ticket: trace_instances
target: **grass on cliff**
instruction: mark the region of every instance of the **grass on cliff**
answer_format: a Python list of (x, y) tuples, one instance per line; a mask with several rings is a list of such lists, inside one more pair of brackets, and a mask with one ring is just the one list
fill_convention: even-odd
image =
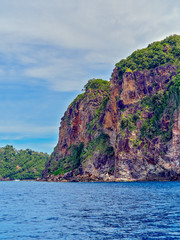
[[(92, 97), (92, 96), (96, 97), (95, 94), (102, 94), (104, 97), (100, 106), (96, 109), (95, 114), (92, 120), (88, 125), (87, 127), (88, 131), (92, 134), (96, 132), (93, 130), (94, 126), (99, 127), (99, 118), (104, 111), (106, 107), (109, 100), (110, 88), (110, 82), (105, 80), (99, 79), (90, 79), (83, 89), (85, 92), (77, 96), (74, 100), (70, 105), (71, 111), (73, 111), (76, 107), (78, 102), (83, 101), (89, 96)], [(83, 159), (84, 144), (80, 143), (79, 145), (71, 145), (68, 150), (70, 154), (66, 157), (62, 158), (58, 161), (55, 160), (60, 158), (59, 157), (57, 152), (56, 154), (56, 148), (54, 151), (51, 156), (51, 165), (49, 169), (49, 173), (51, 173), (55, 175), (60, 175), (73, 170), (79, 167), (81, 162)], [(66, 113), (62, 119), (63, 120), (70, 124), (70, 119)], [(102, 136), (97, 139), (96, 139), (96, 143), (99, 148), (101, 144), (101, 140), (99, 143), (98, 139), (102, 139), (103, 134)], [(92, 91), (94, 90), (102, 90), (100, 91)], [(88, 146), (89, 146), (93, 143), (89, 143)], [(87, 93), (88, 89), (90, 91)]]
[(81, 101), (82, 100), (86, 97), (86, 93), (89, 89), (91, 91), (92, 89), (101, 90), (106, 91), (104, 92), (110, 93), (110, 82), (102, 79), (90, 79), (87, 83), (82, 90), (86, 92), (83, 93), (78, 95), (73, 101), (70, 105), (70, 107), (74, 108), (77, 102)]
[(85, 95), (85, 93), (81, 93), (83, 94), (79, 94), (73, 101), (69, 106), (70, 107), (72, 107), (74, 109), (77, 102), (78, 102), (84, 99)]
[(85, 84), (84, 89), (85, 91), (93, 89), (100, 89), (105, 91), (108, 92), (110, 91), (110, 82), (102, 79), (90, 79), (86, 85)]
[[(105, 97), (102, 103), (98, 109), (97, 110), (94, 117), (96, 120), (100, 114), (105, 108), (109, 99), (110, 89), (110, 82), (102, 79), (90, 79), (84, 87), (83, 89), (85, 92), (81, 94), (78, 95), (69, 106), (73, 110), (75, 109), (77, 102), (79, 102), (87, 98), (87, 91), (90, 90), (89, 96), (94, 96), (94, 99), (96, 96), (93, 90), (102, 90), (107, 93), (108, 96)], [(69, 121), (69, 119), (68, 119), (66, 114), (63, 118), (63, 120), (65, 120)], [(100, 94), (99, 91), (98, 94)], [(90, 125), (92, 125), (91, 123)]]
[[(150, 139), (152, 139), (157, 136), (161, 135), (162, 139), (162, 140), (167, 141), (171, 139), (172, 135), (172, 129), (173, 125), (174, 113), (178, 108), (180, 105), (180, 74), (179, 74), (169, 83), (168, 90), (164, 93), (158, 93), (152, 96), (152, 98), (148, 97), (144, 98), (142, 102), (143, 107), (148, 107), (153, 113), (153, 115), (151, 119), (145, 120), (141, 129), (141, 138), (145, 136), (149, 138)], [(164, 118), (168, 120), (168, 129), (164, 130), (162, 128), (163, 122), (162, 124), (163, 118)]]
[(88, 159), (92, 157), (94, 152), (98, 151), (100, 155), (101, 154), (104, 155), (109, 156), (114, 154), (114, 150), (110, 143), (110, 138), (107, 134), (101, 133), (98, 137), (94, 139), (90, 142), (88, 144), (86, 148), (85, 147), (82, 153), (83, 157), (83, 163), (85, 163)]
[(90, 79), (86, 85), (85, 84), (84, 89), (87, 93), (88, 90), (95, 90), (99, 89), (102, 90), (108, 94), (104, 97), (104, 98), (102, 102), (98, 108), (95, 112), (95, 113), (92, 120), (91, 120), (87, 126), (87, 130), (89, 133), (90, 131), (92, 135), (94, 135), (96, 131), (95, 129), (100, 127), (100, 123), (99, 119), (101, 115), (104, 111), (106, 107), (109, 100), (110, 90), (110, 82), (105, 80), (99, 79)]
[(7, 178), (12, 179), (10, 180), (17, 179), (22, 179), (20, 180), (27, 179), (35, 179), (41, 177), (42, 177), (42, 172), (45, 168), (45, 164), (48, 160), (49, 159), (49, 155), (44, 153), (38, 153), (33, 151), (29, 149), (17, 151), (17, 150), (13, 148), (13, 146), (8, 145), (0, 149), (0, 177)]
[(102, 133), (96, 138), (89, 142), (87, 146), (85, 148), (83, 142), (78, 145), (71, 145), (69, 149), (70, 153), (70, 155), (64, 158), (61, 158), (56, 165), (55, 164), (53, 168), (51, 168), (49, 173), (51, 173), (54, 175), (59, 175), (64, 174), (75, 169), (77, 169), (82, 165), (80, 164), (85, 164), (87, 160), (91, 157), (92, 157), (94, 152), (99, 151), (99, 154), (111, 157), (114, 153), (114, 150), (109, 141), (109, 136), (105, 134)]
[(51, 169), (50, 168), (50, 173), (52, 173), (54, 175), (58, 175), (65, 174), (65, 173), (73, 170), (74, 169), (78, 168), (81, 162), (82, 158), (82, 156), (81, 155), (84, 147), (84, 143), (80, 143), (79, 145), (71, 145), (69, 148), (69, 152), (70, 152), (69, 156), (65, 157), (60, 159), (56, 165)]
[(136, 123), (139, 118), (139, 114), (137, 113), (135, 114), (130, 114), (126, 117), (123, 117), (121, 120), (120, 124), (120, 128), (122, 135), (125, 135), (123, 131), (127, 128), (128, 128), (130, 132), (131, 132), (136, 129)]
[(101, 123), (100, 123), (99, 119), (101, 115), (102, 114), (103, 114), (109, 100), (109, 94), (108, 96), (104, 98), (101, 104), (97, 110), (96, 109), (95, 114), (93, 118), (87, 125), (87, 132), (90, 132), (92, 136), (93, 135), (94, 135), (96, 131), (96, 128), (99, 128)]
[(139, 70), (139, 71), (147, 69), (152, 69), (162, 65), (170, 64), (174, 64), (178, 66), (180, 69), (180, 36), (178, 35), (175, 35), (168, 37), (162, 41), (158, 42), (155, 42), (151, 44), (146, 48), (140, 50), (134, 51), (131, 55), (126, 58), (128, 59), (123, 59), (115, 65), (118, 69), (119, 74), (119, 78), (121, 79), (123, 74), (127, 71), (134, 71)]

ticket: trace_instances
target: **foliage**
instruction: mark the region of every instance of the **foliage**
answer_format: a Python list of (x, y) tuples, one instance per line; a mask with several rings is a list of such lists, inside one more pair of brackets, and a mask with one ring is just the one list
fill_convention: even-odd
[(51, 173), (55, 174), (53, 175), (58, 175), (63, 174), (79, 167), (82, 158), (81, 154), (83, 150), (84, 146), (84, 143), (80, 143), (79, 145), (71, 145), (69, 149), (70, 153), (70, 155), (64, 158), (60, 159), (60, 160), (57, 164), (52, 170), (51, 168)]
[[(151, 119), (145, 120), (141, 129), (141, 137), (147, 136), (150, 140), (156, 136), (161, 135), (164, 141), (168, 141), (171, 137), (171, 132), (173, 124), (173, 117), (174, 113), (177, 109), (180, 104), (180, 74), (178, 74), (170, 83), (168, 87), (168, 91), (166, 91), (163, 95), (162, 93), (158, 93), (152, 96), (152, 98), (148, 97), (144, 98), (142, 102), (143, 107), (147, 107), (154, 113)], [(168, 116), (170, 120), (168, 132), (161, 129), (161, 121), (163, 116)]]
[(173, 35), (160, 42), (155, 42), (151, 44), (146, 48), (133, 52), (127, 59), (124, 59), (117, 63), (116, 66), (118, 69), (119, 73), (119, 77), (121, 80), (122, 75), (126, 72), (138, 70), (150, 69), (166, 64), (175, 64), (180, 66), (180, 60), (179, 62), (180, 52), (180, 36), (176, 35)]
[[(99, 79), (90, 79), (86, 85), (85, 85), (83, 90), (87, 91), (88, 89), (93, 90), (91, 89), (96, 89), (103, 90), (109, 94), (110, 92), (110, 82), (105, 80)], [(86, 93), (85, 92), (83, 93), (78, 95), (73, 101), (70, 105), (69, 107), (75, 108), (76, 103), (82, 100), (87, 97)], [(90, 96), (94, 96), (95, 98), (95, 94), (92, 92), (91, 91)]]
[(126, 130), (124, 129), (128, 128), (130, 132), (136, 129), (136, 122), (139, 118), (139, 115), (137, 114), (130, 114), (126, 117), (123, 117), (120, 123), (120, 129), (122, 130)]
[(93, 133), (93, 129), (95, 126), (95, 125), (99, 126), (99, 118), (100, 116), (104, 111), (106, 107), (109, 100), (109, 96), (108, 96), (104, 98), (101, 104), (98, 109), (97, 109), (93, 118), (92, 121), (91, 120), (87, 126), (87, 131), (91, 132), (92, 133)]
[(94, 139), (90, 142), (88, 144), (86, 148), (85, 147), (82, 153), (83, 159), (84, 159), (82, 164), (83, 164), (91, 157), (92, 157), (94, 152), (99, 151), (99, 155), (107, 155), (105, 156), (109, 157), (114, 155), (114, 150), (110, 143), (110, 138), (107, 134), (101, 133), (98, 137)]
[[(93, 98), (95, 98), (97, 94), (101, 94), (103, 98), (101, 103), (97, 109), (96, 110), (93, 118), (91, 122), (87, 125), (88, 131), (94, 132), (92, 128), (99, 123), (99, 118), (104, 111), (109, 100), (110, 88), (110, 82), (100, 79), (92, 79), (88, 81), (88, 82), (84, 87), (84, 91), (90, 90), (90, 92), (88, 96), (86, 92), (81, 94), (76, 97), (69, 107), (73, 110), (75, 107), (77, 102), (78, 102), (87, 98), (89, 96)], [(80, 143), (79, 145), (71, 145), (68, 150), (69, 154), (69, 155), (63, 158), (62, 159), (54, 149), (54, 151), (51, 156), (52, 162), (51, 160), (51, 165), (49, 168), (49, 173), (51, 173), (55, 175), (59, 175), (64, 174), (74, 169), (78, 168), (81, 162), (83, 157), (82, 153), (84, 148), (84, 144)], [(66, 116), (62, 119), (68, 122), (70, 120), (66, 117), (69, 115), (64, 115)], [(92, 90), (102, 90), (105, 92), (97, 92)], [(59, 159), (61, 160), (56, 160)]]
[(44, 153), (38, 153), (33, 151), (29, 149), (17, 151), (17, 150), (13, 148), (13, 146), (8, 145), (0, 149), (0, 176), (4, 178), (17, 179), (35, 179), (42, 176), (42, 171), (44, 170), (46, 161), (48, 161), (49, 157), (49, 155)]
[(70, 105), (69, 107), (70, 107), (74, 108), (77, 102), (82, 101), (80, 100), (84, 99), (85, 95), (85, 93), (81, 93), (83, 94), (79, 94), (73, 101)]
[(57, 175), (64, 174), (74, 169), (78, 169), (81, 163), (85, 163), (91, 156), (92, 158), (93, 153), (98, 150), (99, 154), (103, 154), (108, 156), (112, 156), (114, 154), (114, 150), (112, 146), (110, 144), (109, 136), (106, 134), (101, 133), (98, 137), (89, 142), (87, 146), (85, 148), (83, 142), (78, 145), (71, 145), (70, 149), (70, 155), (64, 158), (60, 159), (56, 166), (52, 169), (50, 173)]
[(90, 79), (86, 85), (84, 86), (84, 90), (87, 91), (89, 89), (101, 89), (107, 92), (109, 92), (110, 88), (110, 82), (105, 80), (99, 79)]

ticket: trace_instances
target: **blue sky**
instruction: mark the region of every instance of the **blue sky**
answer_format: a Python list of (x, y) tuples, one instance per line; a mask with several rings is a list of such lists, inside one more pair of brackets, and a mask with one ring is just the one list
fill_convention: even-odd
[(0, 12), (0, 133), (0, 147), (10, 144), (19, 149), (29, 148), (39, 151), (51, 153), (58, 140), (58, 131), (60, 120), (69, 104), (80, 91), (90, 78), (102, 78), (108, 80), (116, 62), (128, 56), (132, 51), (145, 47), (151, 42), (162, 39), (172, 34), (180, 34), (180, 0), (174, 0), (96, 0), (33, 0), (29, 1), (19, 0), (0, 0), (1, 5)]

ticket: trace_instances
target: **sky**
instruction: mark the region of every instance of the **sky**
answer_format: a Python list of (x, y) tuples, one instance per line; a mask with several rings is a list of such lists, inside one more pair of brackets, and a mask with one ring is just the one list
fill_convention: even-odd
[(98, 78), (109, 80), (115, 64), (136, 50), (146, 47), (150, 43), (162, 39), (173, 34), (180, 34), (180, 0), (174, 0), (70, 0), (0, 0), (0, 115), (0, 148), (8, 144), (18, 149), (25, 149), (29, 148), (39, 152), (51, 153), (58, 142), (58, 133), (61, 119), (68, 106), (77, 95), (81, 93), (83, 87), (89, 79)]

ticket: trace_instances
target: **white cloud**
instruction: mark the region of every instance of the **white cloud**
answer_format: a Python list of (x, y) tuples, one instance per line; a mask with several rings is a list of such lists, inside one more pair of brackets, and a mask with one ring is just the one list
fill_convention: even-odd
[[(80, 91), (88, 79), (95, 77), (100, 78), (109, 79), (113, 68), (114, 64), (123, 58), (127, 57), (131, 52), (139, 48), (145, 47), (153, 41), (160, 40), (171, 34), (180, 34), (179, 24), (180, 20), (180, 0), (174, 0), (101, 0), (33, 0), (29, 1), (19, 0), (1, 0), (0, 17), (0, 83), (1, 91), (0, 111), (3, 113), (0, 121), (0, 131), (1, 135), (0, 140), (5, 142), (9, 140), (19, 141), (24, 138), (50, 138), (57, 133), (58, 126), (54, 126), (58, 122), (60, 117), (58, 114), (63, 112), (70, 99), (76, 94), (71, 92), (66, 99), (65, 93), (61, 93), (64, 99), (58, 98), (55, 91), (71, 91), (76, 90)], [(44, 144), (44, 148), (50, 146), (51, 139), (47, 146), (43, 143), (38, 143), (39, 146)], [(32, 146), (36, 149), (35, 143), (29, 142), (29, 147)], [(23, 140), (21, 144), (23, 147)], [(38, 96), (42, 93), (41, 97)]]
[[(153, 0), (149, 1), (145, 0), (139, 0), (135, 1), (129, 0), (93, 0), (79, 1), (69, 0), (68, 2), (64, 0), (55, 0), (50, 3), (46, 0), (40, 1), (36, 1), (36, 3), (17, 1), (6, 1), (12, 4), (5, 4), (1, 6), (1, 14), (0, 19), (1, 21), (0, 32), (6, 34), (6, 38), (10, 41), (16, 43), (22, 43), (37, 42), (53, 44), (60, 46), (71, 48), (98, 50), (101, 49), (105, 50), (105, 48), (112, 49), (120, 46), (123, 41), (126, 46), (135, 42), (135, 37), (144, 32), (151, 32), (153, 29), (153, 35), (159, 34), (158, 29), (173, 22), (174, 24), (170, 30), (166, 28), (166, 32), (172, 31), (179, 24), (175, 22), (180, 18), (178, 12), (180, 4), (177, 0), (172, 5), (170, 0), (165, 0), (163, 5), (161, 0)], [(12, 35), (14, 39), (10, 39)]]
[[(74, 90), (84, 83), (86, 77), (99, 69), (99, 64), (101, 64), (101, 71), (105, 70), (109, 63), (109, 68), (119, 60), (125, 57), (137, 48), (145, 47), (149, 42), (161, 39), (170, 34), (177, 33), (178, 35), (180, 18), (179, 12), (180, 8), (180, 2), (176, 0), (172, 1), (168, 0), (164, 0), (162, 5), (162, 0), (153, 0), (149, 1), (145, 0), (76, 0), (51, 0), (24, 1), (20, 0), (7, 0), (1, 2), (0, 17), (0, 51), (7, 55), (12, 60), (19, 62), (22, 66), (22, 73), (23, 77), (40, 78), (44, 79), (49, 87), (61, 91)], [(66, 51), (69, 51), (69, 55), (65, 57)], [(50, 51), (54, 48), (53, 53)]]
[(24, 75), (31, 78), (35, 78), (44, 79), (49, 87), (54, 90), (57, 91), (73, 91), (79, 89), (79, 85), (81, 82), (81, 85), (84, 79), (85, 81), (86, 74), (84, 70), (79, 68), (81, 64), (78, 58), (75, 62), (75, 59), (69, 59), (62, 56), (62, 58), (57, 56), (53, 56), (49, 55), (49, 59), (46, 53), (42, 54), (42, 52), (39, 57), (39, 63), (38, 61), (36, 65), (34, 63), (32, 67), (28, 66), (28, 68), (24, 70)]

